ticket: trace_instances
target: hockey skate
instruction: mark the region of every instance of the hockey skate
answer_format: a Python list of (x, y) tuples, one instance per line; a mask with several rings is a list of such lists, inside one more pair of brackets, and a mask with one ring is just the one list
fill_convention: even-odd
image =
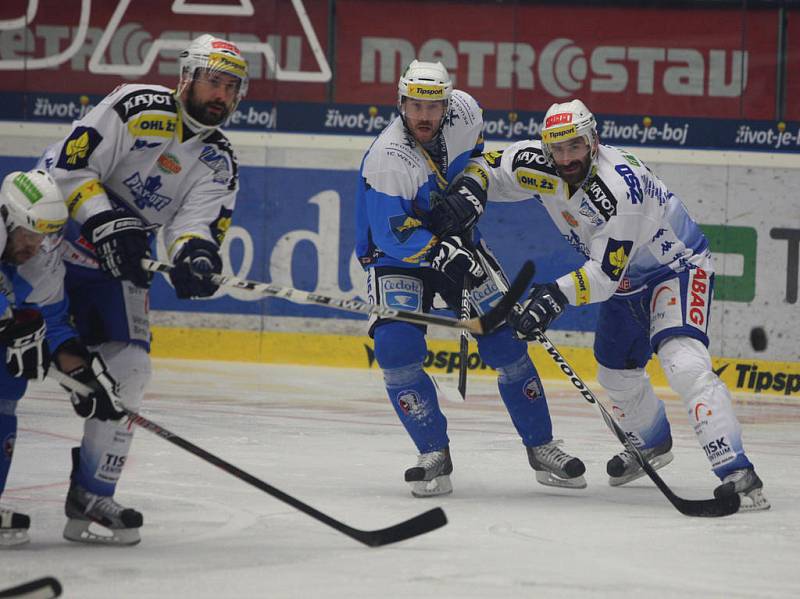
[(405, 481), (410, 484), (413, 497), (425, 497), (448, 494), (452, 492), (452, 486), (450, 478), (453, 468), (448, 446), (443, 449), (419, 455), (417, 465), (405, 471)]
[(546, 444), (526, 448), (530, 465), (536, 472), (536, 479), (541, 485), (581, 489), (586, 488), (587, 484), (583, 475), (585, 471), (585, 466), (581, 460), (566, 453), (557, 446), (563, 442), (560, 440), (554, 440)]
[[(645, 472), (631, 451), (626, 450), (611, 458), (607, 463), (607, 472), (609, 476), (609, 486), (620, 486), (644, 476)], [(656, 470), (668, 465), (674, 458), (671, 452), (672, 442), (671, 436), (661, 444), (650, 448), (639, 450), (643, 458)]]
[(19, 545), (29, 542), (28, 530), (30, 526), (30, 519), (27, 515), (15, 512), (9, 509), (0, 507), (0, 547), (7, 547)]
[(735, 470), (724, 478), (722, 484), (715, 489), (714, 494), (716, 498), (726, 497), (736, 493), (740, 494), (741, 502), (739, 510), (744, 512), (753, 511), (766, 510), (770, 509), (771, 505), (768, 500), (763, 494), (763, 484), (761, 480), (752, 468)]
[[(139, 530), (143, 523), (142, 514), (134, 509), (122, 507), (110, 496), (102, 496), (87, 491), (74, 480), (79, 460), (79, 448), (73, 448), (73, 468), (70, 486), (65, 505), (65, 513), (68, 519), (63, 534), (64, 538), (72, 541), (93, 544), (122, 545), (134, 545), (141, 541)], [(93, 523), (104, 527), (103, 534), (89, 529)]]

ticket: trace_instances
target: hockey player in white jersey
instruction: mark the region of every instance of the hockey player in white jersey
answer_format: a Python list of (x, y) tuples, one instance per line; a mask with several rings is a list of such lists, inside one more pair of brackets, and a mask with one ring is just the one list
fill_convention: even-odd
[[(599, 143), (594, 116), (580, 100), (552, 105), (545, 115), (541, 141), (521, 141), (496, 154), (473, 161), (469, 174), (486, 189), (491, 200), (512, 201), (537, 198), (561, 233), (587, 260), (581, 267), (549, 283), (535, 285), (523, 310), (508, 319), (522, 337), (530, 339), (535, 330), (545, 331), (566, 307), (602, 302), (593, 349), (599, 366), (598, 381), (607, 390), (620, 424), (655, 469), (671, 462), (672, 437), (662, 401), (657, 398), (644, 368), (655, 352), (673, 390), (680, 396), (699, 441), (722, 484), (714, 491), (717, 496), (740, 493), (743, 510), (767, 509), (770, 505), (761, 490), (763, 486), (743, 448), (740, 425), (734, 413), (728, 388), (712, 370), (707, 333), (714, 282), (714, 269), (706, 238), (680, 201), (642, 161), (628, 152)], [(608, 460), (607, 469), (611, 486), (622, 485), (644, 474), (631, 452), (625, 451)]]
[[(372, 302), (406, 310), (429, 312), (436, 292), (452, 307), (459, 306), (465, 274), (471, 279), (473, 310), (483, 311), (500, 298), (500, 291), (483, 271), (475, 255), (479, 253), (495, 270), (500, 268), (475, 229), (473, 242), (467, 242), (486, 200), (473, 194), (476, 184), (467, 178), (462, 184), (454, 180), (471, 156), (479, 155), (483, 147), (481, 110), (472, 96), (454, 89), (444, 65), (414, 60), (399, 80), (398, 106), (401, 117), (394, 120), (375, 141), (362, 161), (357, 199), (357, 253), (368, 274), (368, 292)], [(381, 319), (371, 322), (370, 330), (390, 401), (419, 452), (418, 464), (404, 473), (415, 497), (450, 493), (452, 466), (446, 420), (440, 409), (434, 384), (422, 368), (426, 352), (425, 327)], [(497, 371), (500, 394), (525, 447), (538, 481), (547, 485), (580, 488), (585, 487), (583, 462), (561, 450), (554, 438), (543, 386), (522, 342), (514, 338), (511, 330), (507, 326), (477, 339), (480, 356)]]
[[(64, 271), (60, 246), (67, 213), (63, 198), (53, 179), (41, 169), (28, 172), (13, 172), (6, 176), (0, 187), (0, 352), (3, 361), (0, 370), (0, 492), (2, 496), (12, 461), (17, 430), (16, 408), (27, 388), (28, 380), (42, 381), (50, 366), (51, 357), (58, 367), (95, 390), (89, 397), (72, 394), (73, 407), (81, 416), (98, 419), (121, 418), (122, 412), (115, 391), (115, 383), (108, 375), (101, 359), (87, 351), (70, 325), (63, 283)], [(29, 516), (0, 506), (0, 546), (18, 545), (28, 541)]]
[[(237, 162), (230, 144), (219, 129), (247, 91), (247, 63), (234, 43), (205, 34), (190, 43), (179, 57), (180, 77), (176, 91), (158, 85), (132, 84), (119, 86), (74, 126), (67, 138), (47, 150), (42, 161), (61, 188), (69, 210), (66, 283), (73, 315), (83, 339), (102, 354), (119, 385), (122, 399), (128, 409), (137, 410), (151, 376), (148, 289), (151, 276), (141, 267), (141, 259), (150, 255), (152, 231), (161, 227), (169, 258), (175, 265), (170, 276), (178, 298), (210, 297), (218, 287), (193, 272), (219, 273), (223, 267), (219, 249), (231, 221), (238, 185)], [(121, 509), (112, 498), (130, 448), (132, 429), (123, 423), (88, 421), (80, 449), (74, 451), (75, 467), (67, 503), (68, 524), (64, 535), (73, 541), (106, 542), (75, 524), (73, 514), (101, 501)], [(115, 537), (138, 538), (138, 531), (112, 531)]]

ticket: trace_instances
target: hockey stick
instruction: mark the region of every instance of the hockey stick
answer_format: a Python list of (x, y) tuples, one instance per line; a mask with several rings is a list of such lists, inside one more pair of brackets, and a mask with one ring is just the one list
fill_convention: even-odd
[[(448, 521), (442, 508), (435, 508), (395, 525), (383, 529), (373, 530), (360, 530), (349, 526), (331, 517), (227, 462), (135, 412), (123, 409), (130, 421), (227, 472), (338, 531), (370, 547), (381, 546), (401, 541), (432, 531), (445, 525)], [(92, 393), (92, 389), (80, 382), (52, 367), (48, 372), (49, 376), (70, 390), (83, 394)]]
[[(565, 374), (587, 402), (596, 406), (606, 424), (625, 447), (633, 454), (643, 470), (679, 512), (687, 516), (702, 517), (719, 517), (733, 514), (738, 511), (741, 499), (738, 494), (722, 498), (717, 498), (705, 500), (691, 500), (682, 498), (676, 495), (657, 473), (619, 426), (608, 411), (566, 361), (554, 345), (549, 340), (544, 333), (536, 332), (536, 339), (545, 349), (547, 353)], [(505, 287), (504, 283), (493, 269), (488, 269), (490, 275), (501, 290)], [(523, 308), (517, 304), (513, 309), (518, 310)], [(488, 266), (483, 259), (484, 269)]]
[(62, 588), (58, 580), (52, 577), (44, 577), (17, 586), (0, 591), (0, 598), (29, 599), (50, 599), (59, 597), (62, 593)]
[[(467, 371), (469, 352), (469, 340), (467, 331), (462, 330), (460, 334), (458, 385), (458, 391), (462, 399), (466, 399)], [(465, 321), (469, 319), (470, 309), (470, 281), (469, 277), (465, 276), (463, 281), (461, 303), (459, 318)]]
[(678, 511), (687, 516), (704, 517), (718, 517), (730, 515), (736, 513), (740, 506), (740, 498), (738, 494), (726, 497), (704, 500), (692, 500), (684, 499), (676, 495), (658, 474), (620, 427), (608, 411), (566, 361), (561, 354), (544, 333), (536, 332), (535, 336), (538, 341), (587, 402), (596, 406), (605, 422), (628, 451), (632, 453), (645, 472)]
[[(265, 296), (273, 296), (299, 303), (315, 304), (387, 319), (398, 320), (423, 325), (434, 325), (465, 330), (477, 335), (489, 333), (502, 324), (510, 311), (522, 295), (533, 277), (535, 269), (532, 262), (526, 262), (511, 285), (507, 294), (494, 308), (482, 316), (464, 321), (449, 317), (399, 310), (354, 299), (337, 298), (266, 283), (251, 281), (227, 275), (209, 274), (197, 275), (205, 277), (220, 286), (250, 290)], [(169, 273), (174, 268), (171, 264), (142, 258), (142, 268), (151, 272)]]

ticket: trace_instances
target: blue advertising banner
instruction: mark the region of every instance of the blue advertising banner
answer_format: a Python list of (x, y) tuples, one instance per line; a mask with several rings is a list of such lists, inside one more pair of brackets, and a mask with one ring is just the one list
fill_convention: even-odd
[[(603, 142), (609, 145), (690, 149), (800, 153), (800, 121), (757, 121), (751, 120), (597, 114), (598, 132)], [(395, 106), (285, 102), (253, 102), (243, 101), (231, 117), (227, 129), (247, 131), (376, 136), (398, 114)], [(0, 120), (69, 123), (79, 118), (101, 100), (102, 96), (5, 92), (0, 94)], [(522, 139), (539, 138), (543, 112), (515, 112), (488, 110), (484, 112), (484, 135), (487, 140), (511, 142)]]

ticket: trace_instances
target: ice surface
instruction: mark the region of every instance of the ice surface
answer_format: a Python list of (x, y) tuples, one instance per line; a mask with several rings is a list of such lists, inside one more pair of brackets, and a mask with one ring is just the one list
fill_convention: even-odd
[[(563, 383), (547, 384), (556, 437), (565, 439), (565, 449), (586, 461), (588, 490), (560, 490), (537, 485), (522, 446), (497, 395), (492, 378), (471, 377), (466, 404), (442, 403), (448, 421), (454, 467), (452, 496), (414, 500), (402, 478), (405, 467), (415, 464), (415, 451), (385, 397), (378, 371), (158, 360), (142, 414), (206, 450), (345, 523), (361, 529), (382, 528), (441, 505), (450, 519), (444, 528), (396, 545), (369, 549), (147, 431), (139, 430), (116, 499), (143, 511), (142, 544), (127, 548), (82, 546), (62, 539), (63, 503), (68, 484), (69, 448), (78, 443), (82, 425), (57, 385), (35, 385), (19, 406), (20, 426), (15, 459), (3, 502), (32, 515), (31, 544), (0, 551), (0, 589), (49, 574), (61, 580), (66, 598), (179, 597), (410, 597), (415, 598), (558, 597), (739, 598), (800, 596), (800, 478), (797, 473), (800, 450), (800, 403), (741, 396), (736, 401), (748, 452), (764, 482), (773, 510), (718, 519), (694, 519), (680, 515), (646, 477), (619, 489), (607, 486), (604, 462), (621, 448), (595, 410)], [(678, 400), (664, 392), (673, 429), (675, 462), (659, 472), (676, 493), (687, 498), (709, 498), (716, 483)]]

